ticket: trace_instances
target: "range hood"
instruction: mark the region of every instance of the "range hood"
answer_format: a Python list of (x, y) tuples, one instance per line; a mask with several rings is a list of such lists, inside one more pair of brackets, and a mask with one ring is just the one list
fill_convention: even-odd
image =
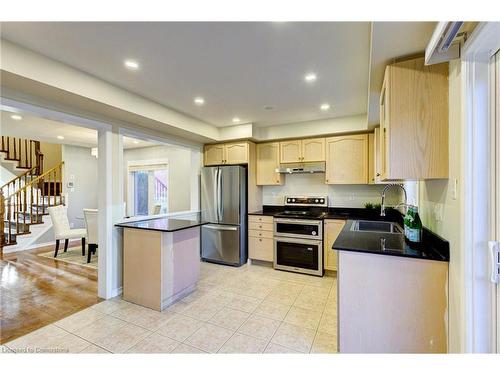
[(294, 174), (301, 173), (325, 173), (325, 162), (311, 162), (309, 163), (283, 164), (281, 164), (275, 171), (278, 173)]

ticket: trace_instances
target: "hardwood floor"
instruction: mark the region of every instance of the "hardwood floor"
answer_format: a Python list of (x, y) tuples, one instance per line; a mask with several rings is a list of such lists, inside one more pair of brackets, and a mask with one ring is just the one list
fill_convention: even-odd
[[(102, 301), (97, 296), (97, 270), (66, 263), (35, 255), (54, 248), (50, 246), (22, 252), (0, 255), (0, 345)], [(75, 241), (71, 246), (78, 246), (79, 242)]]

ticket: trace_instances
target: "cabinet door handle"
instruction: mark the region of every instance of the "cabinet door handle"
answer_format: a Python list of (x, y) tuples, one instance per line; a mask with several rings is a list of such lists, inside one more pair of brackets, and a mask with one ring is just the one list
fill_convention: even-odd
[(380, 175), (380, 173), (377, 173), (376, 176), (379, 177)]

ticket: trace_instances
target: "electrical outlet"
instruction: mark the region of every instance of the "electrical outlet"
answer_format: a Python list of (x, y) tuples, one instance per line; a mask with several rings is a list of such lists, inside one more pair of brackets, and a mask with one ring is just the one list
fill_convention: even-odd
[(354, 193), (350, 193), (349, 198), (350, 201), (354, 201), (355, 199), (355, 194)]
[(70, 222), (70, 228), (74, 228), (74, 223), (72, 222)]
[(435, 220), (439, 222), (441, 222), (443, 221), (444, 209), (444, 205), (440, 203), (436, 203), (434, 206), (434, 212)]

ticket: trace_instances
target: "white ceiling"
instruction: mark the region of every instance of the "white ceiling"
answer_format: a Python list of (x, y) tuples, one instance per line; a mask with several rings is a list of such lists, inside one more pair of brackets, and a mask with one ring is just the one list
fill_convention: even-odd
[[(24, 139), (32, 139), (48, 143), (65, 144), (87, 147), (97, 147), (97, 131), (92, 129), (82, 127), (42, 118), (25, 113), (15, 112), (23, 117), (21, 120), (15, 120), (10, 117), (13, 113), (3, 110), (0, 113), (0, 129), (2, 135), (7, 136), (18, 137)], [(127, 137), (123, 137), (123, 147), (126, 149), (153, 146), (157, 144), (144, 140)], [(63, 136), (62, 140), (56, 137)]]
[[(258, 126), (262, 126), (353, 115), (366, 113), (367, 106), (370, 47), (370, 22), (272, 22), (262, 23), (248, 22), (228, 23), (218, 22), (176, 23), (170, 22), (148, 23), (143, 22), (133, 23), (66, 23), (46, 22), (22, 23), (2, 23), (2, 38), (6, 39), (72, 66), (171, 108), (217, 126), (232, 125), (232, 118), (236, 116), (244, 123), (251, 122)], [(125, 69), (122, 62), (127, 58), (137, 59), (141, 68), (134, 72)], [(305, 83), (303, 78), (306, 72), (316, 72), (318, 79), (314, 84)], [(196, 96), (203, 96), (206, 102), (204, 106), (195, 106), (192, 99)], [(331, 104), (331, 110), (324, 112), (318, 108), (324, 102)], [(263, 106), (274, 106), (275, 110), (265, 111)]]

